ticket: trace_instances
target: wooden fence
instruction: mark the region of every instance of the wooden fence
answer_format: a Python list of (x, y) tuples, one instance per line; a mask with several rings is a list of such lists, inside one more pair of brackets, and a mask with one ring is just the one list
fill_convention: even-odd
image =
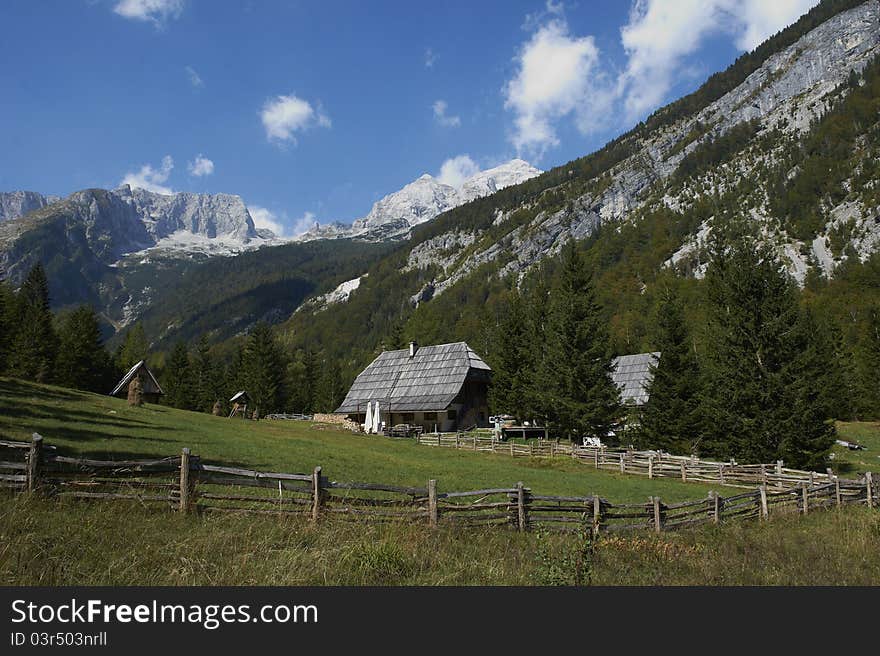
[(762, 485), (775, 489), (786, 489), (805, 482), (813, 486), (831, 482), (836, 478), (833, 472), (822, 473), (786, 468), (781, 460), (775, 463), (746, 465), (705, 460), (687, 456), (678, 456), (658, 451), (639, 451), (628, 449), (580, 446), (570, 442), (557, 442), (553, 440), (538, 440), (527, 443), (498, 440), (490, 436), (460, 433), (424, 434), (415, 438), (418, 444), (444, 448), (455, 448), (488, 453), (504, 454), (513, 457), (535, 457), (544, 458), (567, 457), (592, 465), (597, 469), (656, 478), (675, 478), (685, 481), (708, 483), (745, 488), (752, 488)]
[(563, 496), (538, 494), (520, 482), (512, 487), (463, 491), (440, 491), (434, 478), (421, 487), (330, 480), (318, 466), (309, 474), (272, 473), (204, 463), (184, 448), (179, 456), (155, 459), (109, 461), (63, 456), (35, 434), (31, 442), (0, 441), (0, 486), (48, 496), (96, 500), (119, 499), (169, 506), (181, 512), (234, 513), (306, 516), (316, 521), (324, 515), (360, 521), (421, 522), (431, 525), (510, 527), (523, 531), (537, 528), (556, 531), (597, 532), (645, 529), (660, 531), (745, 518), (765, 519), (782, 512), (806, 513), (819, 509), (855, 504), (878, 507), (878, 494), (870, 472), (858, 480), (803, 481), (777, 490), (766, 485), (726, 498), (712, 492), (704, 499), (666, 504), (658, 497), (650, 497), (647, 503), (619, 504), (597, 496)]

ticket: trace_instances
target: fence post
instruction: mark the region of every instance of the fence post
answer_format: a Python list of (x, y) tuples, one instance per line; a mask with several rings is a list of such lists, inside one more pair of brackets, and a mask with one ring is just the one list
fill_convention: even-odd
[(514, 444), (512, 436), (511, 435), (511, 440), (509, 444), (510, 455), (512, 458), (515, 454), (514, 451)]
[(659, 496), (655, 496), (650, 498), (653, 505), (654, 529), (656, 533), (660, 533), (662, 529), (661, 510), (661, 501)]
[(766, 484), (762, 484), (759, 488), (760, 496), (760, 503), (761, 509), (760, 514), (761, 518), (765, 520), (769, 519), (769, 509), (767, 497), (767, 493)]
[(622, 452), (619, 456), (619, 461), (620, 473), (625, 473), (625, 460), (624, 455)]
[(808, 484), (804, 481), (801, 485), (802, 493), (802, 508), (803, 514), (808, 514)]
[(599, 533), (601, 524), (602, 506), (600, 497), (595, 493), (592, 494), (592, 506), (593, 514), (592, 531), (594, 539)]
[(521, 481), (516, 484), (517, 500), (517, 525), (519, 531), (525, 531), (527, 522), (526, 518), (525, 503), (525, 493), (523, 484)]
[(866, 487), (867, 500), (867, 504), (869, 508), (873, 508), (873, 493), (872, 476), (872, 472), (868, 471), (865, 475)]
[(595, 467), (597, 469), (599, 469), (599, 451), (600, 451), (599, 447), (595, 447), (594, 455)]
[(188, 513), (190, 504), (190, 448), (183, 447), (181, 452), (179, 486), (179, 511), (182, 513)]
[(648, 459), (648, 473), (649, 479), (653, 479), (653, 472), (654, 456), (649, 454)]
[(767, 481), (767, 477), (766, 468), (765, 464), (761, 464), (761, 481), (763, 485), (766, 485)]
[(725, 484), (724, 471), (724, 465), (722, 464), (720, 465), (719, 466), (719, 476), (720, 484), (723, 485)]
[(713, 523), (717, 525), (720, 521), (720, 502), (718, 493), (714, 491), (710, 491), (708, 494), (709, 498), (709, 502), (710, 508), (712, 512), (713, 518)]
[(429, 523), (431, 527), (437, 527), (439, 516), (437, 498), (436, 483), (436, 479), (430, 479), (427, 485), (429, 509)]
[(321, 507), (323, 504), (323, 495), (321, 479), (322, 473), (322, 466), (316, 466), (313, 471), (312, 480), (312, 493), (313, 497), (312, 502), (312, 508), (311, 517), (313, 521), (317, 521), (321, 512)]
[(555, 456), (555, 442), (550, 442), (550, 456), (552, 460)]
[(680, 466), (681, 472), (681, 480), (684, 482), (688, 481), (687, 480), (686, 464), (682, 461)]
[(776, 473), (778, 476), (782, 476), (783, 460), (777, 460), (776, 463)]
[[(473, 450), (476, 451), (477, 449), (477, 439), (475, 434), (473, 437)], [(493, 443), (493, 448), (494, 446), (494, 441)], [(494, 447), (493, 450), (494, 452)]]
[(842, 501), (841, 490), (840, 486), (839, 477), (835, 476), (834, 475), (835, 489), (836, 503), (837, 507), (842, 507)]
[(43, 456), (43, 437), (37, 433), (33, 433), (31, 442), (28, 453), (26, 478), (28, 492), (33, 492), (37, 489)]

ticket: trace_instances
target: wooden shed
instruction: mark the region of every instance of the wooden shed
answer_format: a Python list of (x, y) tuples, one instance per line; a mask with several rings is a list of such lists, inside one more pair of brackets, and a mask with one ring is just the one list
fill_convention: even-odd
[(156, 378), (146, 365), (145, 361), (141, 360), (131, 368), (128, 372), (119, 382), (110, 394), (112, 396), (119, 397), (123, 397), (127, 396), (129, 384), (136, 378), (140, 379), (143, 401), (147, 403), (158, 403), (160, 398), (164, 393)]
[(419, 347), (414, 341), (408, 349), (382, 352), (356, 379), (340, 407), (336, 411), (359, 423), (364, 423), (369, 404), (377, 402), (382, 422), (387, 426), (402, 424), (421, 426), (424, 431), (451, 431), (474, 426), (489, 427), (487, 395), (491, 377), (491, 368), (464, 342)]

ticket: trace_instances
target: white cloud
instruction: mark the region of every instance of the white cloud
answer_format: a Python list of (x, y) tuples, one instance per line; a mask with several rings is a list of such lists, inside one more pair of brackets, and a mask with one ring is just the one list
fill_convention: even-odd
[(436, 177), (442, 183), (458, 188), (462, 185), (464, 181), (480, 172), (480, 167), (467, 154), (463, 154), (444, 161), (439, 172)]
[(260, 206), (252, 205), (248, 205), (247, 209), (250, 214), (256, 228), (261, 229), (269, 229), (277, 236), (283, 236), (286, 228), (282, 222), (282, 217), (280, 217), (270, 210)]
[(559, 144), (554, 125), (556, 121), (576, 111), (585, 111), (590, 102), (591, 91), (594, 85), (594, 70), (599, 58), (599, 52), (592, 36), (578, 37), (570, 35), (567, 21), (557, 16), (541, 26), (522, 47), (516, 59), (517, 74), (504, 86), (505, 108), (513, 111), (515, 129), (510, 139), (518, 151), (530, 151), (540, 158), (547, 148)]
[(144, 164), (138, 172), (130, 172), (125, 175), (120, 184), (138, 188), (157, 193), (169, 195), (175, 193), (171, 188), (163, 185), (168, 179), (174, 166), (173, 160), (171, 156), (167, 155), (162, 159), (161, 167), (157, 170), (149, 164)]
[(261, 118), (268, 139), (272, 141), (296, 143), (295, 133), (304, 131), (316, 126), (330, 128), (331, 120), (324, 114), (319, 105), (315, 108), (307, 101), (292, 95), (282, 95), (266, 100), (260, 113)]
[(164, 24), (169, 19), (177, 19), (183, 12), (184, 0), (119, 0), (112, 9), (116, 14), (129, 19), (153, 22), (156, 26)]
[(214, 165), (213, 161), (205, 157), (199, 152), (193, 162), (189, 162), (187, 167), (190, 174), (197, 177), (208, 176), (214, 173)]
[(740, 50), (751, 50), (768, 37), (791, 24), (819, 0), (634, 0), (627, 22), (619, 29), (627, 60), (621, 72), (615, 72), (602, 58), (592, 36), (579, 36), (571, 33), (562, 4), (548, 1), (544, 10), (527, 16), (525, 27), (533, 33), (517, 54), (515, 76), (504, 86), (505, 108), (513, 112), (514, 128), (509, 139), (519, 152), (530, 151), (539, 159), (548, 148), (558, 145), (557, 125), (568, 117), (583, 134), (589, 133), (609, 121), (630, 125), (669, 100), (670, 90), (678, 83), (694, 75), (694, 65), (687, 58), (695, 53), (711, 38), (727, 40)]
[(815, 4), (817, 0), (675, 0), (638, 0), (633, 6), (628, 23), (621, 28), (621, 39), (628, 56), (628, 64), (619, 82), (619, 89), (624, 98), (627, 120), (636, 120), (663, 103), (672, 87), (680, 78), (683, 59), (697, 51), (710, 36), (730, 38), (739, 50), (751, 50), (774, 33), (793, 22)]
[(817, 4), (817, 0), (774, 0), (770, 2), (763, 0), (743, 0), (739, 14), (743, 20), (743, 25), (735, 43), (736, 47), (745, 51), (751, 51), (762, 42), (786, 26), (794, 22), (811, 8)]
[(424, 64), (426, 68), (432, 68), (437, 60), (437, 56), (431, 48), (426, 48), (424, 55)]
[(451, 116), (446, 114), (448, 107), (447, 101), (442, 100), (438, 100), (433, 103), (432, 107), (435, 121), (439, 124), (446, 127), (458, 127), (461, 123), (460, 117), (456, 115)]
[[(287, 238), (297, 236), (314, 227), (317, 222), (315, 214), (311, 212), (305, 212), (304, 216), (290, 220), (286, 212), (277, 213), (261, 206), (249, 205), (248, 210), (256, 228), (271, 230), (278, 238)], [(292, 225), (288, 231), (287, 225)]]
[(316, 217), (314, 213), (306, 211), (303, 216), (297, 219), (294, 219), (292, 230), (292, 235), (297, 236), (306, 232), (317, 224)]
[(185, 70), (189, 78), (191, 85), (196, 88), (200, 88), (204, 86), (204, 82), (198, 73), (190, 66), (186, 66)]

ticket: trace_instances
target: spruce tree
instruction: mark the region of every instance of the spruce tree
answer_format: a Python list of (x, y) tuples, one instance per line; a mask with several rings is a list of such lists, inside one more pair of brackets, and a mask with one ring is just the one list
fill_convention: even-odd
[(880, 369), (880, 307), (875, 306), (868, 309), (866, 326), (860, 336), (856, 351), (857, 355), (856, 376), (858, 392), (857, 399), (857, 410), (860, 420), (871, 420), (880, 418), (880, 385), (877, 385), (877, 373)]
[(526, 398), (528, 381), (527, 374), (532, 365), (530, 337), (525, 305), (518, 291), (514, 290), (510, 294), (506, 304), (491, 332), (490, 342), (493, 355), (492, 360), (493, 376), (489, 399), (493, 412), (513, 414), (521, 421), (526, 418)]
[(202, 412), (211, 412), (214, 404), (221, 396), (218, 386), (218, 374), (217, 367), (210, 353), (210, 346), (207, 337), (203, 335), (199, 340), (191, 362), (193, 393), (193, 409)]
[(165, 394), (164, 401), (170, 406), (181, 409), (191, 409), (193, 405), (193, 388), (191, 364), (187, 347), (184, 342), (179, 341), (174, 346), (165, 366), (163, 386)]
[(8, 357), (12, 346), (13, 330), (13, 321), (10, 315), (13, 304), (13, 298), (5, 282), (0, 279), (0, 375), (6, 373)]
[(59, 336), (60, 344), (56, 367), (58, 383), (65, 386), (90, 391), (107, 393), (112, 376), (109, 357), (104, 348), (98, 317), (92, 307), (83, 305), (71, 312), (60, 321)]
[(660, 352), (660, 359), (652, 368), (653, 378), (647, 389), (650, 398), (643, 408), (637, 433), (637, 443), (640, 448), (659, 449), (673, 453), (690, 455), (700, 436), (699, 401), (699, 370), (680, 302), (673, 289), (667, 287), (663, 292), (657, 314), (657, 329), (656, 350)]
[(117, 367), (126, 372), (139, 362), (146, 359), (148, 354), (149, 344), (146, 338), (143, 326), (139, 321), (127, 331), (124, 342), (116, 354)]
[(591, 274), (572, 240), (563, 247), (559, 280), (552, 290), (546, 326), (546, 352), (539, 380), (547, 416), (548, 423), (570, 438), (580, 438), (591, 436), (607, 439), (611, 430), (618, 424), (622, 410), (618, 391), (611, 379), (612, 361), (606, 324), (596, 298)]
[(40, 382), (48, 382), (52, 380), (58, 345), (50, 305), (48, 281), (43, 266), (39, 263), (32, 268), (16, 296), (14, 326), (15, 334), (9, 359), (9, 368), (12, 375)]
[(808, 353), (793, 282), (770, 244), (735, 224), (731, 230), (718, 229), (713, 235), (710, 264), (705, 278), (709, 304), (707, 352), (704, 361), (705, 382), (700, 408), (703, 424), (702, 454), (736, 459), (742, 462), (771, 462), (781, 457), (794, 466), (822, 461), (833, 440), (833, 428), (818, 414), (818, 367), (830, 365)]
[(324, 360), (319, 384), (318, 397), (318, 408), (323, 412), (332, 413), (341, 403), (344, 398), (345, 394), (340, 368), (337, 362)]
[(315, 412), (317, 403), (317, 384), (319, 376), (317, 357), (308, 345), (303, 352), (302, 365), (303, 369), (302, 390), (301, 394), (305, 402), (305, 406), (302, 412), (307, 413), (311, 413)]
[(531, 422), (545, 422), (553, 405), (547, 405), (541, 381), (546, 355), (546, 329), (550, 290), (542, 269), (532, 287), (524, 293), (526, 340), (526, 351), (523, 356), (527, 364), (521, 371), (522, 381), (523, 405), (522, 414), (525, 419)]
[(270, 327), (266, 322), (260, 322), (254, 328), (247, 338), (242, 361), (242, 377), (245, 383), (245, 388), (261, 416), (280, 410), (283, 402), (283, 383), (286, 364)]

